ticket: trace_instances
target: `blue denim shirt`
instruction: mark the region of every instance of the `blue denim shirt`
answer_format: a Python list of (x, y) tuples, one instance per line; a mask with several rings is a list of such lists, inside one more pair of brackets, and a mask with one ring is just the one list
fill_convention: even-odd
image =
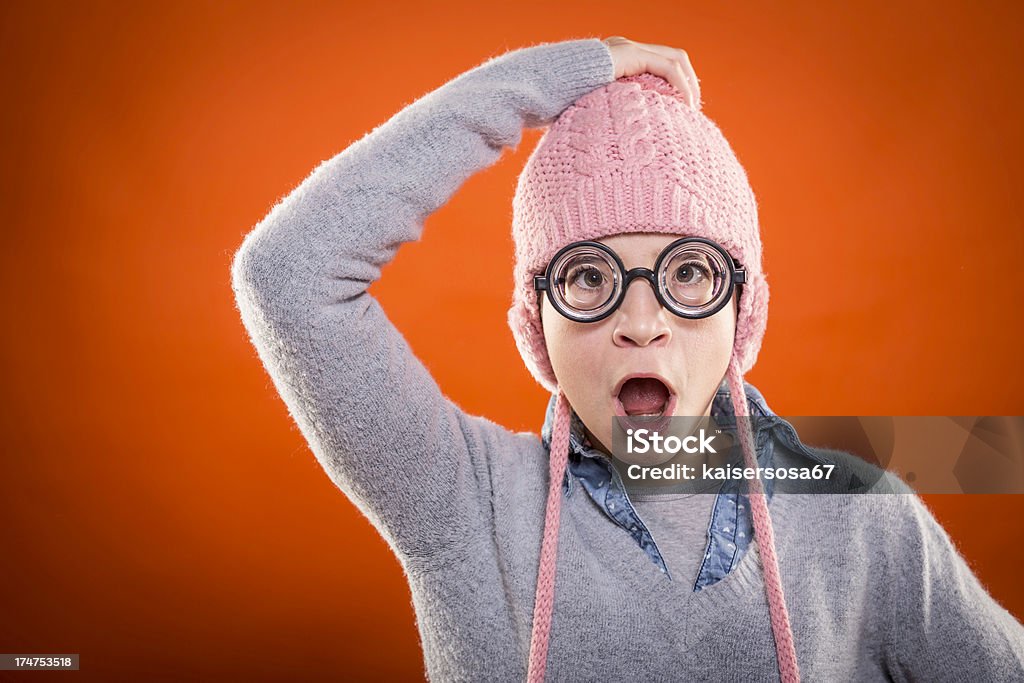
[[(585, 439), (582, 422), (571, 410), (570, 451), (563, 489), (567, 497), (573, 495), (577, 486), (585, 491), (610, 520), (630, 535), (658, 568), (671, 579), (666, 563), (653, 537), (640, 518), (630, 501), (621, 478), (607, 455), (589, 446)], [(753, 536), (753, 524), (749, 509), (749, 496), (741, 491), (741, 481), (724, 481), (715, 499), (708, 531), (708, 542), (693, 590), (698, 591), (721, 580), (740, 562)], [(766, 467), (772, 466), (776, 439), (795, 452), (804, 454), (818, 462), (823, 461), (800, 442), (793, 427), (770, 410), (760, 392), (748, 382), (744, 384), (756, 433), (755, 437), (758, 465)], [(712, 403), (711, 415), (723, 430), (735, 429), (735, 421), (727, 383), (723, 382), (717, 391)], [(550, 448), (556, 398), (553, 394), (548, 405), (541, 435), (545, 447)], [(774, 493), (774, 480), (766, 479), (762, 481), (769, 503)]]

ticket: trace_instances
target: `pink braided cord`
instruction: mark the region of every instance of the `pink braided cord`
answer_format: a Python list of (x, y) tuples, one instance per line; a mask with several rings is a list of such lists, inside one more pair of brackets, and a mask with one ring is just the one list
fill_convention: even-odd
[[(756, 541), (761, 558), (773, 634), (775, 639), (779, 671), (782, 683), (799, 683), (800, 677), (792, 631), (783, 591), (776, 553), (773, 529), (766, 498), (760, 479), (755, 478), (751, 480), (750, 502)], [(748, 407), (742, 377), (736, 356), (732, 356), (727, 373), (729, 388), (746, 467), (756, 468), (755, 446), (750, 421)]]
[(549, 455), (549, 486), (535, 600), (527, 679), (528, 683), (539, 683), (544, 680), (553, 607), (553, 601), (557, 563), (557, 549), (562, 495), (561, 488), (566, 468), (569, 446), (570, 418), (568, 402), (563, 392), (558, 389)]

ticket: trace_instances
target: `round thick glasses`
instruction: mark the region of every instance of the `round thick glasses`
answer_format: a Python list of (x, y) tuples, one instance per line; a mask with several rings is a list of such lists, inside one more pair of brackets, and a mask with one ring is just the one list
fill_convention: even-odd
[(599, 242), (585, 241), (572, 243), (559, 250), (550, 261), (545, 275), (534, 276), (534, 290), (545, 291), (553, 307), (564, 317), (577, 322), (596, 322), (609, 316), (619, 307), (631, 282), (638, 277), (648, 281), (661, 305), (679, 317), (693, 319), (707, 318), (721, 310), (730, 299), (735, 286), (745, 282), (745, 270), (718, 244), (705, 238), (687, 237), (672, 242), (660, 253), (653, 270), (641, 267), (626, 271), (622, 260), (611, 248)]

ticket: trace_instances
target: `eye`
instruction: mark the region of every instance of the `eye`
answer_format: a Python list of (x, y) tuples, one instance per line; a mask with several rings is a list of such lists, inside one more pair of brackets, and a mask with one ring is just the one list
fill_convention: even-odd
[(675, 271), (673, 277), (676, 283), (687, 286), (696, 286), (701, 284), (711, 275), (708, 269), (704, 264), (697, 261), (689, 261), (680, 265)]
[(555, 265), (554, 271), (555, 294), (566, 307), (581, 312), (592, 312), (607, 304), (615, 293), (618, 280), (616, 267), (606, 255), (591, 247), (587, 247), (571, 252)]
[(572, 286), (580, 287), (586, 289), (596, 289), (602, 287), (605, 282), (605, 277), (602, 271), (595, 267), (587, 265), (575, 267), (569, 274), (567, 279)]

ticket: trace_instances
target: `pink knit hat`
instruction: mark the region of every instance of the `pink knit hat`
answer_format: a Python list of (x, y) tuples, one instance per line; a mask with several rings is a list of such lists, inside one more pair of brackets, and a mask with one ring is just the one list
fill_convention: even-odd
[[(551, 439), (549, 492), (535, 604), (528, 679), (543, 680), (553, 600), (561, 492), (569, 448), (570, 406), (555, 377), (546, 349), (540, 317), (540, 299), (533, 287), (533, 275), (542, 274), (556, 251), (571, 242), (625, 233), (656, 232), (705, 237), (722, 245), (746, 270), (746, 284), (742, 285), (734, 343), (727, 374), (735, 416), (749, 415), (742, 377), (755, 363), (767, 323), (768, 286), (761, 268), (761, 250), (756, 201), (745, 172), (719, 128), (702, 113), (689, 108), (682, 94), (661, 77), (647, 73), (621, 78), (582, 97), (562, 113), (541, 138), (520, 174), (513, 202), (514, 275), (515, 287), (508, 320), (520, 353), (534, 378), (558, 397)], [(777, 565), (772, 526), (760, 481), (752, 480), (750, 495), (755, 535), (762, 563), (781, 677), (786, 682), (799, 680), (794, 644)], [(757, 467), (749, 420), (736, 420), (747, 466)]]

